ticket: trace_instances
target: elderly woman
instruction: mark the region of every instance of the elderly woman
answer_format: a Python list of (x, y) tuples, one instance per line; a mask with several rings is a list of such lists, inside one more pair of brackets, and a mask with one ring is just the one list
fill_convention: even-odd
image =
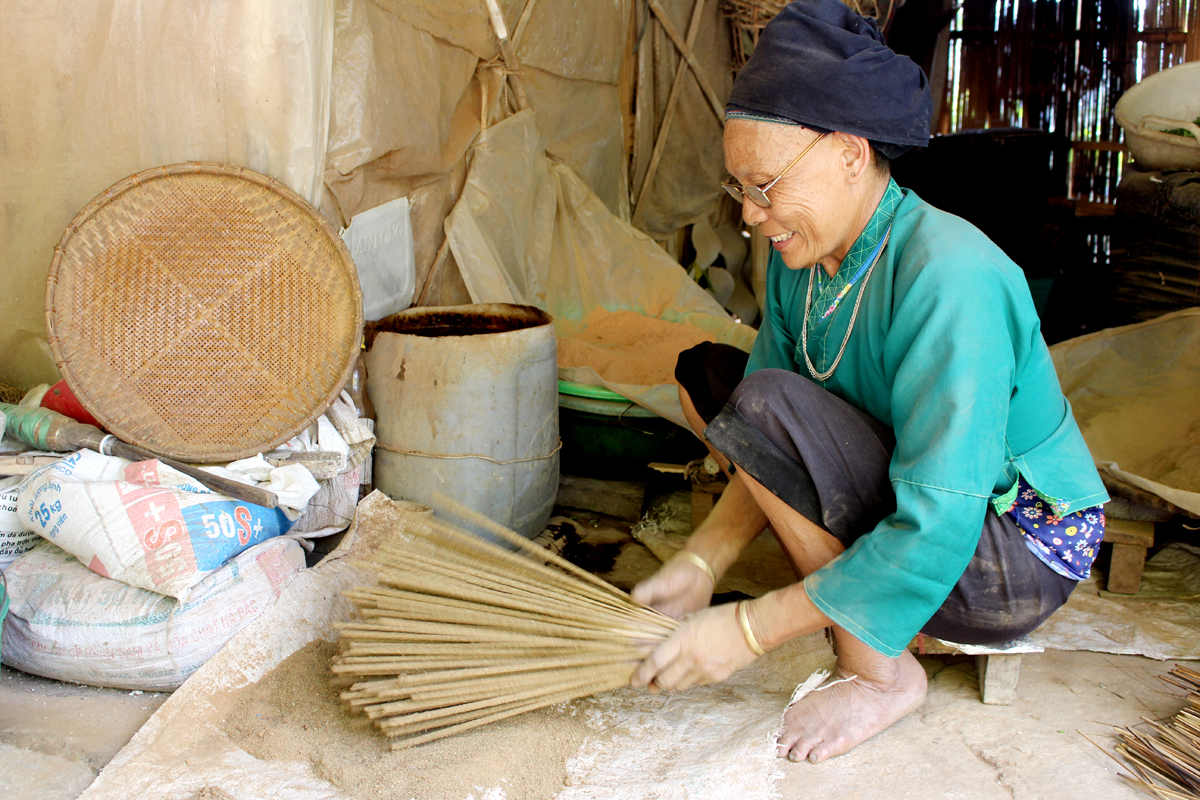
[[(741, 202), (744, 219), (772, 241), (764, 319), (751, 355), (716, 344), (682, 353), (676, 370), (685, 414), (732, 477), (715, 508), (677, 557), (635, 588), (633, 598), (687, 621), (637, 669), (632, 683), (671, 691), (724, 679), (780, 643), (831, 626), (836, 646), (838, 679), (788, 709), (778, 754), (816, 762), (844, 753), (921, 705), (926, 691), (926, 673), (907, 648), (918, 631), (957, 643), (998, 644), (1029, 633), (1065, 602), (1078, 580), (1086, 577), (1103, 533), (1104, 490), (1056, 377), (1022, 271), (971, 224), (930, 206), (891, 181), (888, 161), (929, 139), (930, 94), (921, 68), (886, 47), (876, 27), (836, 0), (792, 2), (766, 29), (730, 95), (724, 141), (729, 191)], [(801, 581), (753, 600), (709, 608), (713, 585), (750, 541), (768, 526), (777, 537)]]

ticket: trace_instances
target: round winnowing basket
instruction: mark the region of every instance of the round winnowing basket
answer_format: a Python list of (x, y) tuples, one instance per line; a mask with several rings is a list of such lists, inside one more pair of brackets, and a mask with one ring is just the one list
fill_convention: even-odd
[(201, 162), (148, 169), (119, 182), (88, 204), (70, 224), (56, 248), (48, 279), (45, 310), (49, 339), (59, 370), (84, 407), (120, 438), (168, 457), (195, 462), (225, 462), (274, 448), (312, 423), (335, 400), (359, 353), (363, 320), (361, 294), (351, 255), (329, 223), (303, 199), (277, 181), (240, 167)]

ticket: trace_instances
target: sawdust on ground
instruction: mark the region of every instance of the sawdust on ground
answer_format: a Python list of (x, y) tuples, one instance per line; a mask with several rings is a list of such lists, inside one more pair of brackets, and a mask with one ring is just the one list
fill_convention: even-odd
[(391, 752), (383, 735), (342, 711), (337, 690), (330, 687), (328, 667), (337, 645), (316, 640), (292, 655), (246, 693), (224, 720), (223, 729), (239, 746), (261, 760), (309, 762), (315, 774), (358, 800), (443, 800), (498, 796), (498, 787), (506, 800), (543, 800), (559, 794), (567, 777), (566, 761), (578, 751), (585, 738), (596, 736), (574, 704), (544, 709), (410, 749)]
[(218, 787), (212, 786), (206, 786), (199, 790), (188, 799), (191, 800), (234, 800), (231, 795)]
[(675, 364), (680, 353), (703, 342), (716, 341), (713, 334), (688, 325), (669, 322), (629, 311), (611, 312), (596, 308), (584, 321), (585, 328), (571, 336), (560, 336), (558, 340), (558, 363), (560, 367), (591, 367), (604, 379), (613, 383), (641, 385), (675, 384), (674, 375)]

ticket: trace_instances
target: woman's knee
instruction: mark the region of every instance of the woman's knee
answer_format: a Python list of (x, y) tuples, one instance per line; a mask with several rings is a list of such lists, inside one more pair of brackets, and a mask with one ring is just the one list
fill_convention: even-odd
[(764, 369), (756, 371), (745, 377), (732, 394), (729, 401), (747, 421), (760, 430), (770, 429), (776, 421), (782, 417), (794, 415), (796, 407), (804, 408), (809, 405), (808, 398), (824, 390), (795, 373), (779, 369)]

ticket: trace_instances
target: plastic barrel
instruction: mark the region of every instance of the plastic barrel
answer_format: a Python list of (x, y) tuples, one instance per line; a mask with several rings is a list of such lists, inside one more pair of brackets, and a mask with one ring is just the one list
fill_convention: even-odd
[(530, 538), (543, 531), (557, 495), (559, 472), (556, 342), (549, 315), (534, 307), (503, 304), (474, 305), (412, 309), (382, 320), (368, 330), (367, 389), (376, 412), (376, 448), (374, 470), (375, 486), (393, 499), (413, 501), (439, 509), (432, 495), (439, 492)]

